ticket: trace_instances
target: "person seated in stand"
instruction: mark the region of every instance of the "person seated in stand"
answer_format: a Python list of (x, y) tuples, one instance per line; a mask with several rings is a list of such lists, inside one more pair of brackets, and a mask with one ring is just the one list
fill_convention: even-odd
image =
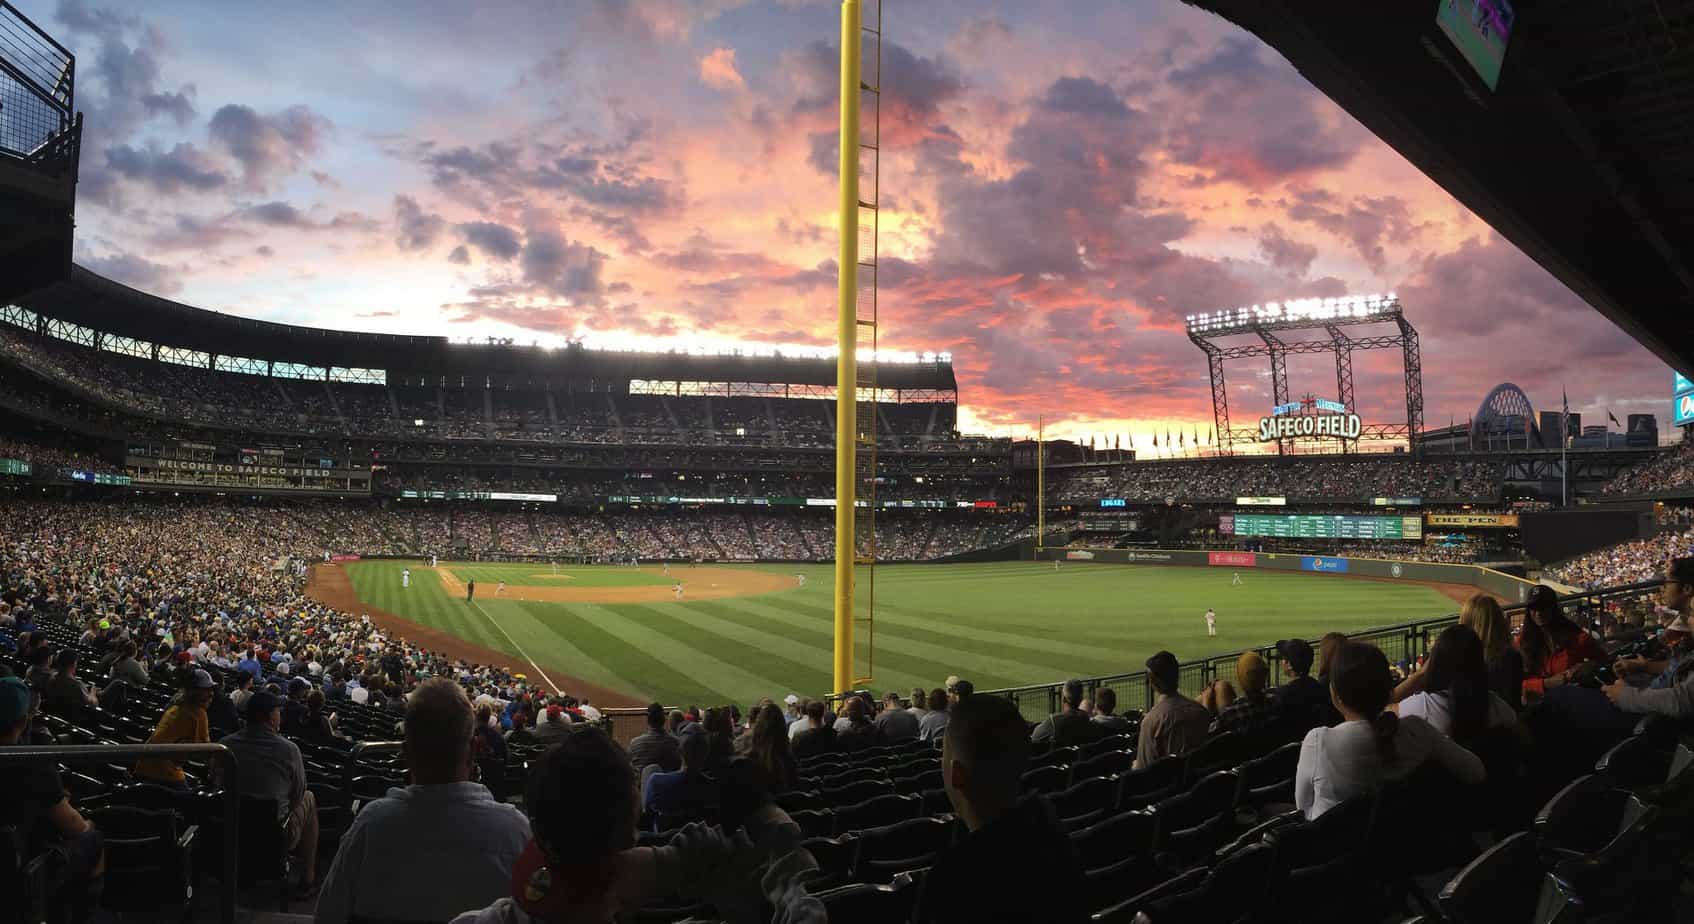
[(1481, 641), (1473, 631), (1460, 624), (1444, 629), (1436, 638), (1422, 672), (1424, 689), (1388, 706), (1388, 710), (1402, 717), (1419, 717), (1459, 744), (1469, 747), (1479, 742), (1491, 730), (1521, 733), (1524, 745), (1528, 745), (1527, 732), (1519, 724), (1516, 712), (1490, 688), (1490, 679)]
[(996, 695), (971, 696), (953, 707), (941, 755), (944, 788), (956, 815), (969, 832), (941, 854), (928, 873), (913, 920), (933, 924), (956, 922), (1018, 922), (1062, 924), (1087, 920), (1082, 862), (1047, 799), (1036, 797), (1020, 800), (1020, 781), (1032, 749), (1022, 715), (1013, 703)]
[(1086, 743), (1101, 736), (1101, 730), (1092, 723), (1090, 714), (1084, 709), (1085, 691), (1080, 679), (1071, 679), (1064, 682), (1060, 712), (1049, 715), (1031, 732), (1031, 742), (1038, 744), (1050, 741), (1053, 747), (1064, 747)]
[(1281, 720), (1289, 724), (1294, 731), (1302, 731), (1316, 725), (1327, 724), (1334, 718), (1327, 678), (1315, 680), (1310, 674), (1315, 659), (1311, 645), (1303, 639), (1285, 639), (1277, 642), (1275, 648), (1281, 660), (1281, 670), (1287, 680), (1272, 692), (1272, 699)]
[(949, 697), (943, 688), (933, 688), (927, 698), (927, 710), (919, 725), (919, 739), (928, 742), (943, 738), (949, 718)]
[(67, 712), (78, 706), (99, 706), (99, 699), (91, 686), (82, 682), (77, 675), (79, 656), (77, 650), (68, 648), (60, 651), (54, 661), (55, 674), (47, 683), (43, 691), (43, 705), (47, 712), (60, 713)]
[(705, 734), (696, 734), (683, 737), (681, 745), (682, 765), (679, 771), (649, 773), (641, 787), (641, 806), (646, 813), (676, 816), (696, 814), (719, 803), (718, 783), (707, 774), (710, 758), (710, 742)]
[(1202, 706), (1182, 694), (1178, 689), (1180, 668), (1176, 657), (1168, 651), (1159, 651), (1145, 663), (1148, 681), (1156, 693), (1156, 702), (1143, 718), (1132, 769), (1142, 769), (1166, 757), (1187, 754), (1205, 742), (1212, 720), (1211, 714)]
[(1336, 652), (1331, 671), (1331, 693), (1344, 721), (1335, 726), (1310, 729), (1302, 742), (1295, 780), (1296, 807), (1311, 821), (1348, 798), (1405, 778), (1427, 763), (1439, 765), (1464, 784), (1478, 784), (1487, 777), (1483, 761), (1419, 717), (1402, 718), (1386, 710), (1393, 685), (1386, 656), (1373, 645), (1349, 641)]
[(837, 745), (840, 750), (847, 752), (857, 751), (876, 746), (880, 743), (878, 737), (876, 728), (870, 722), (866, 705), (863, 699), (855, 696), (848, 699), (843, 710), (843, 717), (847, 723), (846, 731), (838, 731)]
[(569, 736), (547, 752), (531, 770), (525, 802), (534, 836), (512, 870), (510, 894), (479, 910), (469, 910), (453, 919), (453, 924), (610, 924), (621, 914), (667, 900), (703, 901), (713, 906), (714, 916), (729, 921), (768, 921), (772, 924), (825, 924), (828, 918), (820, 901), (806, 892), (805, 883), (818, 871), (815, 859), (799, 845), (802, 832), (780, 808), (766, 802), (755, 810), (743, 830), (730, 834), (715, 826), (687, 824), (663, 847), (636, 847), (636, 821), (640, 813), (632, 764), (626, 752), (596, 727)]
[[(1659, 674), (1647, 688), (1632, 686), (1621, 674), (1617, 680), (1602, 688), (1607, 698), (1622, 712), (1630, 714), (1654, 714), (1677, 718), (1694, 717), (1694, 655), (1683, 655), (1675, 664)], [(1660, 604), (1663, 611), (1675, 614), (1673, 625), (1685, 638), (1690, 605), (1694, 603), (1694, 558), (1676, 558), (1669, 563), (1666, 570), (1666, 580), (1660, 590)]]
[(891, 743), (909, 740), (917, 737), (920, 723), (919, 717), (902, 707), (899, 693), (890, 690), (884, 697), (884, 707), (873, 723), (881, 740), (886, 743)]
[[(183, 744), (206, 743), (210, 741), (207, 708), (212, 698), (215, 683), (207, 671), (196, 669), (186, 672), (182, 689), (177, 698), (164, 712), (147, 744)], [(179, 762), (160, 758), (138, 759), (133, 771), (134, 776), (143, 780), (186, 791), (189, 787)]]
[(540, 740), (528, 726), (528, 714), (525, 710), (511, 713), (511, 730), (504, 735), (508, 744), (531, 745), (540, 743)]
[(837, 734), (827, 719), (825, 703), (820, 700), (814, 700), (806, 704), (806, 711), (808, 728), (792, 739), (792, 751), (797, 758), (806, 758), (834, 752), (838, 749)]
[(1091, 721), (1103, 729), (1103, 733), (1108, 735), (1125, 734), (1133, 730), (1136, 726), (1129, 718), (1116, 714), (1117, 697), (1114, 689), (1108, 687), (1100, 689), (1096, 695), (1096, 702)]
[(1557, 596), (1551, 587), (1538, 585), (1530, 589), (1517, 648), (1523, 657), (1525, 673), (1522, 688), (1525, 696), (1542, 696), (1550, 689), (1570, 683), (1600, 663), (1604, 657), (1604, 651), (1591, 635), (1567, 618), (1559, 606)]
[(295, 894), (302, 899), (311, 898), (317, 891), (316, 862), (319, 830), (315, 795), (307, 788), (304, 763), (298, 746), (280, 734), (283, 699), (267, 690), (256, 693), (249, 699), (243, 730), (219, 740), (233, 753), (239, 769), (237, 778), (242, 797), (270, 800), (276, 804), (279, 822), (287, 818), (290, 840), (289, 849), (300, 853), (302, 875)]
[(1265, 727), (1277, 718), (1277, 712), (1267, 690), (1269, 669), (1262, 656), (1256, 651), (1246, 651), (1237, 660), (1235, 674), (1239, 690), (1226, 681), (1217, 681), (1203, 693), (1198, 702), (1216, 715), (1210, 729), (1213, 734), (1225, 732), (1249, 733)]
[[(64, 851), (60, 870), (72, 922), (88, 922), (98, 906), (103, 883), (104, 861), (101, 833), (73, 807), (63, 786), (55, 761), (50, 759), (0, 760), (0, 825), (15, 829), (26, 861), (50, 847)], [(33, 693), (19, 677), (0, 677), (0, 748), (22, 745), (31, 722)], [(13, 905), (16, 919), (24, 919), (23, 908)], [(12, 893), (5, 899), (16, 904), (23, 896)]]
[[(496, 801), (487, 787), (472, 780), (475, 722), (469, 699), (456, 683), (438, 677), (419, 684), (407, 701), (403, 749), (413, 782), (410, 786), (393, 788), (361, 810), (342, 839), (318, 899), (314, 920), (320, 924), (339, 924), (353, 919), (399, 921), (445, 921), (464, 909), (487, 904), (509, 894), (512, 869), (531, 837), (530, 824), (515, 807)], [(401, 888), (405, 882), (429, 884), (427, 888)]]

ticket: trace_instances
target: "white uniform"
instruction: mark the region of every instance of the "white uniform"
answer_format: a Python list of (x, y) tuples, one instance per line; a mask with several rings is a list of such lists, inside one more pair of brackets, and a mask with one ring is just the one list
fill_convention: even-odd
[(1217, 635), (1216, 628), (1216, 615), (1213, 610), (1209, 609), (1205, 612), (1204, 616), (1207, 627), (1207, 633), (1209, 637), (1214, 637)]
[(806, 576), (803, 574), (796, 574), (797, 582), (797, 586), (803, 588), (806, 584)]
[(410, 582), (410, 571), (409, 568), (402, 570), (402, 584), (403, 588), (409, 588)]
[(437, 567), (438, 562), (438, 558), (435, 554), (431, 556), (430, 564), (431, 568)]
[(674, 599), (681, 600), (683, 596), (683, 584), (678, 583), (673, 586)]
[(1233, 572), (1232, 585), (1242, 585), (1243, 583), (1239, 572)]
[(503, 595), (505, 588), (505, 583), (502, 581), (497, 583), (497, 588), (496, 592), (497, 596)]

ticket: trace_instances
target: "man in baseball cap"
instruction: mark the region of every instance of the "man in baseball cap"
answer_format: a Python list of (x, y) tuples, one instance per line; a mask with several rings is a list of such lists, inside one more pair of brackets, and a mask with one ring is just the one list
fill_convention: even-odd
[[(209, 673), (201, 669), (194, 669), (184, 674), (181, 692), (161, 717), (153, 733), (148, 740), (147, 744), (189, 744), (210, 742), (207, 712), (216, 685)], [(147, 781), (186, 791), (190, 788), (179, 762), (160, 758), (144, 758), (136, 762), (134, 775)]]
[(1296, 638), (1277, 641), (1275, 649), (1281, 660), (1282, 671), (1287, 680), (1273, 692), (1272, 702), (1285, 721), (1301, 731), (1325, 722), (1331, 705), (1329, 690), (1321, 683), (1309, 676), (1314, 658), (1312, 647), (1306, 640)]
[(245, 712), (246, 724), (242, 730), (219, 740), (234, 754), (238, 766), (240, 794), (245, 797), (269, 800), (278, 805), (278, 819), (287, 818), (291, 850), (297, 850), (301, 858), (302, 878), (296, 891), (297, 898), (309, 898), (317, 892), (316, 858), (319, 827), (315, 797), (307, 788), (303, 761), (298, 746), (280, 734), (283, 698), (266, 690), (254, 693), (248, 700)]

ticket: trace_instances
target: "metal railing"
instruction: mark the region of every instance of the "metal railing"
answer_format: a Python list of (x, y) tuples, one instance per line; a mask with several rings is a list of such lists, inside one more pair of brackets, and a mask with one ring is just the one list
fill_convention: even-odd
[[(1575, 622), (1587, 628), (1598, 621), (1630, 625), (1637, 619), (1644, 620), (1653, 610), (1648, 598), (1664, 582), (1656, 580), (1583, 592), (1562, 597), (1559, 604)], [(1372, 644), (1382, 649), (1391, 663), (1414, 666), (1427, 655), (1434, 636), (1458, 621), (1458, 613), (1349, 632), (1347, 638)], [(1260, 652), (1270, 667), (1272, 685), (1282, 682), (1281, 660), (1272, 643), (1180, 663), (1178, 689), (1185, 695), (1194, 698), (1217, 679), (1234, 680), (1234, 663), (1248, 650)], [(1143, 670), (1129, 672), (1081, 679), (1091, 701), (1102, 688), (1113, 688), (1121, 709), (1151, 709), (1156, 695)], [(1064, 680), (978, 692), (1011, 698), (1027, 720), (1038, 721), (1059, 710)], [(1524, 606), (1517, 604), (1503, 607), (1514, 630), (1520, 627)], [(1312, 639), (1313, 648), (1316, 652), (1319, 640)]]
[(169, 759), (209, 757), (224, 764), (222, 787), (224, 796), (222, 869), (220, 873), (219, 916), (223, 924), (233, 924), (236, 908), (240, 802), (238, 763), (233, 753), (221, 743), (197, 744), (77, 745), (53, 745), (45, 746), (23, 745), (0, 748), (0, 765), (44, 759), (50, 759), (63, 764), (107, 763), (145, 758), (165, 758)]

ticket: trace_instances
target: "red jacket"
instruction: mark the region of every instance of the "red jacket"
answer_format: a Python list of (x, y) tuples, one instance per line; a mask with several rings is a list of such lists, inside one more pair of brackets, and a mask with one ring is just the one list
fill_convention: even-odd
[[(1551, 651), (1538, 674), (1528, 671), (1528, 660), (1525, 656), (1526, 673), (1522, 687), (1525, 694), (1543, 695), (1545, 691), (1544, 679), (1587, 661), (1604, 659), (1605, 652), (1587, 631), (1578, 630), (1569, 645)], [(1517, 643), (1521, 652), (1521, 638)]]

